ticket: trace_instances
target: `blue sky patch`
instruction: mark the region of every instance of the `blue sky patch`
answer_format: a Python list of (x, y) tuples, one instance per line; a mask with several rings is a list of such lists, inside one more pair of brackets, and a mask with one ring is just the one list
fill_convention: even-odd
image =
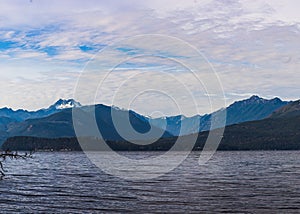
[(0, 41), (0, 51), (4, 51), (8, 49), (13, 48), (17, 46), (17, 44), (16, 46), (17, 42), (9, 41)]
[(95, 53), (95, 52), (99, 51), (105, 47), (107, 46), (104, 44), (89, 44), (87, 45), (80, 45), (79, 47), (81, 51), (86, 52), (91, 52)]
[(131, 56), (134, 55), (139, 54), (139, 53), (138, 49), (127, 47), (119, 47), (115, 49), (121, 52), (125, 53)]
[(80, 45), (82, 46), (79, 46), (80, 50), (84, 52), (86, 52), (93, 51), (95, 48), (88, 46), (84, 45)]
[(44, 48), (43, 47), (42, 51), (46, 52), (48, 56), (53, 56), (57, 55), (59, 51), (58, 52), (58, 47), (56, 46), (49, 46)]

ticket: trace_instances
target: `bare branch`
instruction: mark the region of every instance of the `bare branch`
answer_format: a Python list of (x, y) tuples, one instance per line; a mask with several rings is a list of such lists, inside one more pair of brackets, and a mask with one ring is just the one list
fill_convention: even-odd
[(17, 150), (16, 152), (12, 152), (12, 151), (7, 150), (1, 153), (0, 154), (0, 181), (5, 175), (5, 171), (3, 166), (3, 162), (8, 158), (13, 159), (21, 159), (19, 158), (23, 159), (32, 158), (33, 151), (32, 153), (32, 151), (28, 153), (26, 152), (23, 154), (18, 154)]

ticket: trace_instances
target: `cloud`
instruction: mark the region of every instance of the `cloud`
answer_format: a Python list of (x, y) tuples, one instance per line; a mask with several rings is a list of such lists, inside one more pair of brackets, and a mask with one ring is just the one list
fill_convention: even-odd
[[(1, 1), (0, 28), (0, 50), (1, 80), (0, 105), (21, 108), (35, 109), (49, 104), (59, 97), (71, 98), (79, 74), (94, 54), (118, 43), (119, 53), (107, 53), (102, 60), (103, 64), (98, 68), (105, 70), (105, 66), (117, 62), (122, 54), (132, 57), (151, 53), (180, 61), (191, 56), (189, 51), (175, 43), (172, 45), (150, 40), (143, 40), (138, 44), (124, 44), (119, 41), (143, 34), (159, 34), (179, 38), (199, 50), (215, 69), (222, 83), (225, 93), (230, 97), (229, 102), (240, 98), (240, 94), (259, 94), (266, 97), (280, 96), (286, 99), (296, 99), (299, 93), (298, 85), (300, 62), (299, 52), (300, 48), (299, 35), (300, 17), (296, 10), (298, 1), (287, 1), (283, 4), (280, 0), (230, 1), (209, 0), (205, 1), (194, 0), (190, 1), (169, 0), (141, 1), (134, 0), (122, 1), (76, 1)], [(168, 72), (174, 75), (188, 86), (197, 99), (198, 110), (203, 114), (212, 110), (207, 104), (207, 94), (215, 94), (201, 89), (198, 83), (182, 69), (167, 60), (150, 60), (146, 57), (139, 57), (121, 65), (112, 76), (99, 102), (107, 102), (122, 80), (130, 78), (133, 73), (149, 71), (141, 80), (132, 85), (130, 93), (123, 98), (128, 98), (149, 82), (155, 80), (157, 85), (164, 85), (165, 90), (175, 88), (173, 82), (159, 77), (159, 72)], [(162, 98), (150, 92), (149, 97), (153, 110), (163, 108), (165, 112), (174, 113), (167, 105), (162, 107)], [(136, 109), (145, 113), (151, 109), (142, 110), (142, 101), (136, 101)], [(186, 104), (187, 114), (193, 114), (192, 105)], [(177, 96), (184, 100), (184, 95), (177, 89)], [(167, 47), (167, 51), (163, 52), (159, 50)], [(143, 99), (147, 100), (147, 96), (143, 94)], [(204, 66), (198, 63), (199, 67)], [(221, 107), (221, 103), (216, 108)]]

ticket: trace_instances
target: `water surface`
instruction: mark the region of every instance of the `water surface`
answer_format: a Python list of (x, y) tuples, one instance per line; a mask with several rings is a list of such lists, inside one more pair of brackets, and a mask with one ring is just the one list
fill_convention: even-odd
[[(204, 166), (198, 166), (199, 152), (193, 152), (190, 156), (182, 165), (171, 172), (159, 178), (141, 181), (127, 181), (104, 173), (91, 163), (83, 153), (77, 152), (51, 153), (43, 152), (34, 154), (34, 158), (27, 160), (17, 160), (4, 162), (7, 170), (7, 175), (0, 183), (0, 207), (1, 213), (11, 213), (15, 212), (30, 213), (101, 213), (110, 211), (119, 212), (178, 212), (213, 213), (217, 212), (244, 213), (300, 213), (300, 151), (244, 151), (242, 152), (217, 152), (211, 160)], [(153, 153), (141, 152), (129, 152), (124, 154), (133, 158), (147, 157)]]

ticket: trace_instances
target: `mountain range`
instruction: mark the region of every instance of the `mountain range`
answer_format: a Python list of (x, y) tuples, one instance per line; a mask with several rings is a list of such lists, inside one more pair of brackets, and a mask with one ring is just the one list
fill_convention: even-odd
[[(226, 113), (226, 126), (243, 122), (250, 121), (259, 120), (263, 119), (267, 117), (276, 110), (288, 104), (289, 103), (278, 98), (267, 100), (254, 95), (248, 99), (235, 102), (224, 109), (219, 110), (210, 114), (206, 114), (202, 116), (198, 115), (191, 117), (186, 117), (182, 115), (175, 116), (163, 118), (157, 118), (153, 119), (149, 118), (149, 122), (154, 125), (161, 128), (165, 127), (168, 132), (175, 136), (182, 135), (187, 135), (193, 133), (197, 133), (203, 131), (210, 130), (211, 126), (211, 120), (214, 118), (218, 118), (218, 115), (222, 115)], [(214, 128), (219, 128), (224, 124), (220, 123), (219, 127)]]
[[(80, 107), (82, 105), (78, 102), (77, 102), (73, 99), (68, 99), (66, 100), (60, 99), (52, 105), (47, 108), (40, 109), (36, 111), (29, 111), (21, 109), (15, 110), (5, 107), (0, 109), (0, 119), (4, 118), (9, 118), (13, 121), (23, 121), (27, 119), (42, 118), (58, 112), (62, 110), (63, 109), (76, 107)], [(3, 120), (5, 123), (5, 119)]]
[[(288, 103), (288, 104), (278, 109), (265, 119), (245, 122), (237, 124), (226, 126), (222, 139), (218, 147), (218, 150), (300, 150), (300, 100), (297, 101)], [(18, 136), (20, 137), (10, 137), (2, 146), (3, 149), (24, 150), (81, 150), (81, 147), (78, 142), (76, 137), (62, 138), (43, 138)], [(135, 144), (125, 141), (105, 141), (114, 151), (167, 151), (173, 146), (177, 139), (177, 137), (170, 137), (162, 138), (151, 144), (147, 145), (141, 145)], [(211, 130), (198, 133), (182, 136), (182, 142), (178, 149), (185, 149), (185, 144), (192, 142), (196, 139), (194, 150), (202, 150), (206, 142), (209, 133), (213, 135), (215, 134), (219, 135), (219, 129)], [(93, 138), (87, 138), (84, 142), (97, 145), (97, 148), (101, 150), (106, 147), (101, 147), (104, 141)]]
[[(297, 100), (286, 105), (278, 109), (265, 119), (247, 122), (242, 123), (228, 126), (226, 126), (222, 141), (218, 148), (221, 150), (290, 150), (300, 150), (300, 100)], [(203, 133), (199, 135), (204, 135), (208, 133)]]
[[(162, 118), (149, 118), (130, 110), (124, 110), (114, 107), (106, 106), (101, 104), (95, 105), (95, 113), (98, 126), (104, 139), (112, 141), (120, 141), (124, 140), (115, 128), (112, 119), (111, 113), (114, 112), (118, 119), (118, 122), (121, 123), (126, 120), (127, 115), (129, 115), (131, 125), (137, 132), (146, 133), (150, 128), (150, 124), (153, 125), (154, 132), (163, 133), (162, 138), (168, 138), (173, 136), (184, 135), (188, 135), (204, 131), (209, 130), (211, 125), (211, 121), (215, 114), (226, 111), (227, 115), (226, 126), (241, 123), (248, 121), (262, 120), (273, 114), (281, 109), (290, 103), (276, 98), (269, 100), (261, 98), (257, 96), (251, 96), (253, 97), (233, 103), (225, 109), (221, 109), (213, 113), (200, 116), (196, 115), (192, 117), (186, 117), (182, 115)], [(92, 110), (91, 106), (83, 106), (74, 100), (64, 100), (60, 99), (48, 108), (35, 111), (18, 110), (16, 111), (6, 108), (0, 109), (0, 127), (1, 141), (4, 142), (7, 138), (17, 136), (26, 136), (50, 138), (69, 137), (75, 137), (72, 118), (72, 108), (76, 108), (82, 114), (82, 118), (88, 117)], [(163, 124), (167, 124), (166, 128)]]
[(9, 136), (8, 132), (16, 125), (28, 119), (42, 118), (59, 112), (63, 110), (64, 109), (76, 107), (80, 107), (82, 105), (79, 103), (72, 99), (62, 100), (64, 99), (60, 99), (52, 105), (47, 108), (40, 109), (36, 111), (29, 111), (21, 109), (15, 110), (5, 107), (0, 109), (0, 142), (7, 138)]
[[(112, 111), (116, 116), (119, 124), (123, 123), (124, 125), (127, 120), (128, 115), (132, 126), (138, 133), (147, 133), (150, 129), (150, 125), (144, 117), (132, 111), (122, 110), (118, 108), (106, 106), (101, 104), (93, 106), (85, 106), (78, 108), (76, 108), (80, 119), (76, 120), (77, 124), (82, 124), (81, 128), (86, 130), (86, 133), (82, 136), (93, 136), (95, 135), (90, 128), (85, 126), (84, 120), (95, 114), (98, 127), (104, 139), (115, 141), (119, 141), (124, 140), (116, 129), (113, 122)], [(20, 136), (30, 136), (51, 138), (66, 137), (72, 137), (76, 136), (74, 130), (72, 114), (72, 108), (65, 108), (63, 109), (59, 109), (59, 112), (50, 115), (45, 117), (29, 119), (20, 122), (10, 123), (7, 127), (5, 137)], [(172, 135), (154, 126), (154, 133), (163, 133), (162, 137), (171, 137)], [(130, 130), (126, 130), (124, 136), (125, 135), (132, 140), (140, 140), (133, 137), (130, 137)], [(124, 130), (128, 126), (123, 126)]]

